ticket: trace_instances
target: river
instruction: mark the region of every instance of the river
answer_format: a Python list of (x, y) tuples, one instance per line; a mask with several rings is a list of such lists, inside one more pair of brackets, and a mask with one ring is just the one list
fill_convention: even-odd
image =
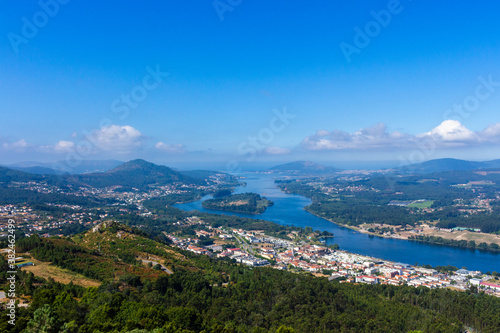
[(326, 244), (338, 243), (340, 248), (350, 252), (403, 263), (414, 264), (428, 264), (435, 266), (453, 265), (459, 268), (465, 267), (470, 270), (493, 271), (500, 272), (500, 254), (468, 249), (441, 246), (396, 239), (376, 237), (371, 237), (367, 235), (338, 225), (307, 212), (303, 208), (312, 202), (303, 196), (287, 194), (281, 191), (274, 183), (275, 175), (252, 173), (239, 174), (248, 185), (236, 188), (236, 193), (254, 192), (266, 197), (273, 201), (274, 205), (268, 208), (262, 215), (252, 215), (203, 209), (201, 202), (211, 197), (205, 197), (198, 201), (175, 206), (181, 209), (186, 210), (197, 210), (210, 213), (233, 215), (271, 221), (284, 225), (291, 225), (303, 227), (309, 226), (316, 230), (333, 232), (335, 237), (326, 239)]

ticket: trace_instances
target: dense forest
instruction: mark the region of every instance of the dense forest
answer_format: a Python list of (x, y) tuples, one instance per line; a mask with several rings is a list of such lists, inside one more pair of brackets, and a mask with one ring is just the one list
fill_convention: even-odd
[(202, 202), (203, 207), (207, 209), (220, 210), (227, 211), (250, 214), (262, 214), (266, 209), (268, 207), (274, 204), (273, 202), (255, 193), (244, 193), (242, 194), (237, 194), (206, 200)]
[(194, 201), (199, 199), (205, 193), (198, 191), (190, 190), (183, 193), (177, 193), (151, 199), (145, 201), (143, 204), (146, 208), (153, 210), (159, 210), (164, 208), (167, 206), (172, 206), (179, 203), (184, 203)]
[(495, 243), (490, 243), (482, 242), (478, 244), (473, 240), (469, 241), (463, 240), (445, 239), (441, 237), (418, 235), (413, 236), (409, 236), (409, 240), (419, 241), (421, 242), (439, 245), (443, 245), (463, 248), (476, 249), (484, 251), (496, 252), (500, 252), (500, 246)]
[[(343, 284), (305, 274), (298, 274), (266, 268), (253, 269), (230, 262), (181, 252), (177, 255), (185, 258), (173, 268), (175, 274), (140, 275), (126, 270), (119, 276), (110, 279), (105, 270), (96, 271), (100, 280), (104, 281), (100, 287), (86, 288), (43, 280), (21, 270), (16, 283), (17, 293), (32, 297), (31, 307), (17, 309), (16, 326), (9, 325), (3, 309), (0, 319), (0, 332), (79, 332), (231, 332), (407, 332), (411, 331), (434, 332), (461, 332), (464, 327), (473, 327), (484, 333), (500, 331), (500, 299), (480, 293), (399, 286)], [(58, 265), (64, 265), (64, 252), (80, 258), (85, 265), (86, 256), (95, 252), (66, 240), (56, 239), (42, 240), (35, 236), (20, 241), (20, 248), (42, 256)], [(122, 227), (111, 225), (110, 230), (81, 236), (92, 244), (99, 240), (99, 234), (105, 239)], [(5, 259), (0, 255), (0, 283), (6, 287), (8, 266)], [(147, 252), (166, 245), (151, 243), (150, 247), (139, 246), (131, 248), (132, 253), (140, 249)], [(136, 233), (135, 240), (144, 239), (145, 244), (153, 242)], [(121, 262), (126, 266), (138, 266), (133, 262)]]

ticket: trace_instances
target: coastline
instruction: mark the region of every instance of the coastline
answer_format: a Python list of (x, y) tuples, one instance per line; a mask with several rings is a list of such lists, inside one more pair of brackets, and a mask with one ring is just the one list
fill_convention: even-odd
[(317, 217), (328, 221), (342, 227), (356, 231), (360, 233), (379, 237), (384, 238), (390, 238), (395, 239), (408, 240), (408, 238), (405, 238), (401, 236), (398, 237), (383, 235), (372, 233), (358, 227), (342, 224), (337, 222), (332, 219), (321, 216), (307, 209), (306, 205), (303, 209), (308, 212)]
[[(366, 230), (353, 226), (346, 225), (338, 223), (333, 220), (319, 215), (307, 209), (306, 209), (307, 206), (303, 208), (303, 209), (315, 216), (323, 219), (342, 227), (353, 230), (360, 233), (369, 235), (370, 236), (374, 236), (382, 238), (404, 240), (410, 242), (416, 242), (433, 245), (439, 246), (443, 246), (451, 248), (462, 248), (462, 247), (436, 243), (424, 241), (417, 239), (411, 239), (407, 237), (396, 235), (398, 236), (386, 235), (382, 235), (369, 232)], [(469, 248), (465, 248), (465, 249), (482, 251), (493, 254), (498, 254), (500, 251), (495, 251), (487, 249), (482, 249), (474, 248), (476, 249)]]

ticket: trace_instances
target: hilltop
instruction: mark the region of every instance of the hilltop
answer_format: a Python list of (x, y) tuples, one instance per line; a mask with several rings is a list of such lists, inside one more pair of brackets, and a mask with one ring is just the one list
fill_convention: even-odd
[(119, 223), (108, 221), (100, 224), (92, 229), (69, 238), (41, 238), (36, 235), (18, 242), (18, 253), (29, 252), (32, 257), (42, 262), (51, 262), (56, 266), (82, 275), (90, 279), (101, 281), (118, 281), (122, 275), (133, 275), (146, 280), (156, 280), (163, 272), (146, 266), (146, 260), (154, 261), (163, 265), (170, 265), (176, 260), (183, 259), (180, 255), (171, 250), (169, 246), (151, 240), (142, 232)]
[(104, 173), (95, 173), (80, 175), (70, 176), (66, 179), (73, 182), (94, 187), (121, 186), (140, 188), (145, 188), (151, 185), (164, 185), (171, 184), (176, 182), (188, 184), (204, 184), (203, 180), (193, 178), (185, 175), (168, 167), (154, 164), (140, 159), (136, 159), (122, 164)]

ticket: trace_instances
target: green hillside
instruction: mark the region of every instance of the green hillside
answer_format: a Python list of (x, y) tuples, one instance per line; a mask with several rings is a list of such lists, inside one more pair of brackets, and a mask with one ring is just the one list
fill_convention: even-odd
[(68, 174), (60, 175), (45, 175), (33, 174), (3, 167), (0, 167), (0, 183), (11, 184), (14, 182), (44, 182), (50, 185), (67, 186), (88, 186), (98, 188), (110, 186), (123, 186), (144, 189), (151, 185), (168, 185), (176, 182), (185, 184), (198, 185), (202, 185), (206, 184), (206, 180), (200, 176), (204, 175), (209, 176), (213, 174), (209, 172), (201, 173), (193, 173), (198, 177), (191, 177), (190, 175), (179, 172), (165, 166), (157, 165), (143, 160), (137, 159), (122, 164), (106, 172), (91, 173), (78, 175), (72, 175)]
[(93, 173), (89, 174), (68, 176), (66, 179), (71, 182), (94, 187), (104, 187), (118, 185), (133, 187), (141, 189), (155, 184), (160, 185), (165, 185), (177, 182), (189, 184), (205, 184), (204, 179), (197, 179), (183, 174), (165, 166), (158, 165), (139, 159), (127, 162), (115, 168), (103, 173)]
[(219, 198), (216, 198), (203, 201), (202, 206), (207, 209), (210, 209), (242, 213), (251, 214), (262, 214), (266, 209), (268, 207), (273, 205), (273, 202), (255, 193), (245, 193), (241, 194), (236, 194)]

